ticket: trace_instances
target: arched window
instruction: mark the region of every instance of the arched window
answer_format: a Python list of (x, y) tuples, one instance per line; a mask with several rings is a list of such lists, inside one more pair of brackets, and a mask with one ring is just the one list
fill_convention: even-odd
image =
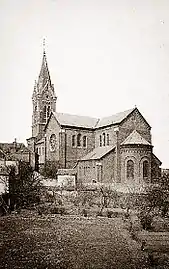
[(103, 146), (107, 145), (106, 144), (106, 136), (104, 132), (103, 134)]
[(109, 134), (107, 134), (107, 146), (109, 146), (110, 142), (109, 138)]
[(46, 122), (46, 113), (47, 109), (45, 105), (43, 109), (43, 121)]
[(144, 178), (148, 177), (149, 171), (149, 165), (147, 160), (143, 162), (143, 178)]
[(49, 118), (50, 114), (50, 106), (48, 106), (47, 109), (47, 118)]
[(81, 136), (80, 132), (77, 136), (77, 146), (80, 147), (81, 145)]
[(100, 134), (100, 147), (102, 147), (102, 136)]
[(72, 135), (72, 147), (75, 147), (75, 135)]
[(132, 160), (128, 160), (127, 163), (127, 178), (130, 179), (134, 179), (134, 162)]
[(87, 145), (87, 137), (85, 136), (83, 136), (83, 147), (86, 147)]

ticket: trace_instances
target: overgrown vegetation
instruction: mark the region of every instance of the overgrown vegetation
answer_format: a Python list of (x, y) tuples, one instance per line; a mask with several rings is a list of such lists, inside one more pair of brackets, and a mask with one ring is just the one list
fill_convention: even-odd
[(59, 162), (47, 161), (46, 162), (44, 166), (41, 171), (41, 173), (44, 177), (56, 179), (57, 177), (57, 172), (60, 167), (60, 166)]
[(11, 209), (27, 207), (34, 204), (35, 203), (39, 203), (40, 199), (41, 182), (38, 173), (34, 172), (33, 168), (27, 163), (22, 161), (20, 161), (18, 165), (18, 171), (15, 170), (17, 169), (13, 166), (10, 167), (9, 180), (9, 191), (10, 205)]

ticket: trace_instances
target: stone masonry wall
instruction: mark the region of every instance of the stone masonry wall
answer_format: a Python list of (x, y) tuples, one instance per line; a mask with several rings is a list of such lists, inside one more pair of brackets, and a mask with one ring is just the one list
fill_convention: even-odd
[(148, 161), (149, 167), (149, 174), (148, 178), (146, 178), (147, 183), (151, 181), (151, 162), (152, 150), (150, 147), (144, 146), (141, 147), (137, 146), (126, 146), (122, 148), (121, 149), (121, 183), (133, 183), (128, 181), (130, 180), (128, 179), (127, 178), (127, 162), (128, 160), (132, 160), (134, 163), (134, 182), (137, 183), (143, 183), (143, 163), (145, 160)]
[[(66, 137), (66, 168), (72, 168), (77, 162), (77, 160), (81, 158), (94, 149), (94, 134), (92, 131), (83, 129), (83, 130), (71, 128), (67, 128), (65, 129)], [(77, 146), (77, 135), (80, 134), (81, 134), (81, 146)], [(87, 140), (86, 147), (83, 146), (83, 137), (86, 136), (87, 138)], [(75, 135), (75, 146), (72, 146), (72, 136)]]
[[(49, 161), (59, 161), (59, 140), (60, 126), (57, 122), (53, 115), (52, 113), (52, 115), (48, 125), (46, 129), (46, 159)], [(52, 134), (55, 134), (56, 136), (56, 147), (54, 151), (51, 151), (50, 146), (50, 138)]]

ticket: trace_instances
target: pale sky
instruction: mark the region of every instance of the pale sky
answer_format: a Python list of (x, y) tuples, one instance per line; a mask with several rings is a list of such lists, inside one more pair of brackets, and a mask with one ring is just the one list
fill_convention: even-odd
[(137, 106), (140, 111), (152, 127), (152, 136), (154, 148), (154, 152), (163, 163), (162, 167), (169, 168), (169, 0), (155, 0), (68, 0), (0, 0), (0, 137), (0, 142), (13, 142), (15, 137), (20, 142), (26, 143), (26, 138), (31, 137), (32, 103), (32, 96), (34, 80), (38, 78), (42, 59), (42, 47), (43, 37), (46, 37), (46, 48), (48, 64), (52, 81), (55, 86), (55, 91), (58, 98), (56, 111), (98, 117), (108, 116), (127, 109)]

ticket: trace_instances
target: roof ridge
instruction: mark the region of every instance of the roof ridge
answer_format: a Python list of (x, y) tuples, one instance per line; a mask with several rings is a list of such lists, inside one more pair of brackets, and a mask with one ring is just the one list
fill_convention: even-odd
[[(108, 126), (114, 124), (118, 124), (123, 120), (131, 113), (137, 108), (133, 108), (120, 112), (119, 112), (113, 115), (101, 118), (93, 117), (85, 115), (72, 114), (63, 112), (53, 112), (56, 118), (61, 125), (66, 126), (82, 127), (85, 128), (96, 129), (101, 127)], [(80, 119), (87, 119), (83, 122), (80, 122)], [(62, 119), (57, 118), (59, 117), (62, 117)], [(71, 119), (71, 116), (73, 121), (69, 120)], [(87, 122), (88, 119), (91, 122)]]
[(59, 114), (72, 116), (83, 117), (95, 119), (99, 120), (100, 119), (96, 117), (92, 117), (87, 115), (81, 115), (68, 113), (62, 112), (55, 112), (53, 113)]

